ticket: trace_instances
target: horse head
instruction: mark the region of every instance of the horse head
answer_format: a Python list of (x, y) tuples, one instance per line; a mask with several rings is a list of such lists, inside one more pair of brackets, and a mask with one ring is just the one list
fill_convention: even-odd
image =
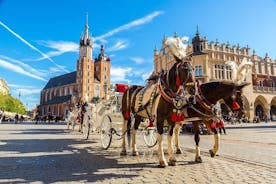
[(214, 81), (216, 82), (211, 82), (202, 84), (199, 88), (199, 91), (202, 97), (203, 96), (207, 100), (209, 104), (215, 104), (222, 99), (232, 112), (239, 113), (237, 114), (243, 115), (245, 114), (244, 109), (244, 103), (242, 93), (242, 89), (250, 83), (246, 83), (238, 84), (233, 82), (223, 81)]
[(245, 116), (245, 106), (244, 99), (243, 95), (242, 90), (245, 86), (249, 85), (251, 83), (248, 83), (244, 82), (239, 84), (236, 83), (234, 84), (234, 88), (233, 88), (231, 96), (225, 99), (224, 98), (225, 103), (231, 110), (236, 118), (240, 118), (244, 116)]
[(182, 43), (188, 41), (188, 38), (186, 37), (169, 37), (165, 39), (164, 43), (167, 47), (173, 56), (178, 58), (179, 60), (183, 60), (185, 58), (186, 54), (186, 52), (187, 44)]

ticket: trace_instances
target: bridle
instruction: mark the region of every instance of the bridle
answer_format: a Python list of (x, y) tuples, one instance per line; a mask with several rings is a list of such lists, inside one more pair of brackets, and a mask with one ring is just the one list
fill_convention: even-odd
[[(185, 87), (195, 85), (194, 78), (192, 82), (188, 82), (189, 78), (193, 78), (193, 74), (193, 70), (189, 62), (185, 61), (181, 61), (176, 64), (175, 69), (175, 77), (177, 89), (178, 90), (174, 91), (170, 88), (170, 78), (169, 78), (171, 70), (170, 70), (166, 73), (161, 74), (161, 75), (158, 80), (158, 87), (161, 94), (164, 99), (169, 103), (173, 104), (175, 108), (179, 109), (183, 107), (186, 102), (186, 100), (184, 100), (185, 96)], [(183, 81), (181, 81), (180, 77), (179, 70), (187, 71)], [(179, 103), (180, 101), (182, 101), (180, 106)]]

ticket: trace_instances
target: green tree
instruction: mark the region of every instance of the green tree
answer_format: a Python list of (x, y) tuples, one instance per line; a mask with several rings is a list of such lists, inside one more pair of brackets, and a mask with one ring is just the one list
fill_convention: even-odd
[(6, 95), (0, 93), (0, 108), (2, 108), (6, 111), (18, 113), (22, 114), (26, 114), (27, 112), (27, 111), (22, 102), (17, 99), (12, 97), (10, 94)]

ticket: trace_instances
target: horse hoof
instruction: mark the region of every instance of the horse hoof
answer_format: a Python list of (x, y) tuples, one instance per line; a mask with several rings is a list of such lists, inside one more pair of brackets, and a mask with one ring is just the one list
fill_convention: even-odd
[(176, 154), (182, 154), (182, 150), (181, 149), (177, 149), (176, 152)]
[(133, 154), (131, 155), (135, 156), (139, 156), (139, 152), (137, 151), (133, 151)]
[(127, 154), (127, 152), (125, 151), (121, 151), (120, 155), (122, 156), (126, 156)]
[(168, 166), (166, 162), (164, 161), (160, 161), (158, 167), (161, 168), (166, 168), (164, 167)]
[(213, 151), (211, 150), (209, 150), (210, 156), (213, 158), (215, 155)]
[(202, 159), (199, 155), (199, 157), (196, 157), (195, 160), (196, 163), (202, 163)]
[(168, 163), (169, 166), (176, 166), (176, 160), (174, 159), (170, 159)]

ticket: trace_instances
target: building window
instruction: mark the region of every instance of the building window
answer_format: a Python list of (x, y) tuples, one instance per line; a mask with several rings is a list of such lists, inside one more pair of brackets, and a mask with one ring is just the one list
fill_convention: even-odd
[(230, 66), (225, 66), (226, 70), (226, 79), (228, 80), (232, 80), (232, 71)]
[(203, 74), (202, 67), (200, 64), (199, 66), (195, 66), (195, 76), (202, 76)]
[(90, 74), (89, 70), (87, 73), (87, 76), (91, 75)]
[(87, 82), (90, 83), (90, 80), (88, 78)]
[(275, 86), (275, 82), (273, 81), (272, 80), (270, 84), (272, 85), (270, 86), (274, 88)]
[(264, 81), (262, 80), (259, 81), (259, 86), (262, 87), (263, 87), (264, 83)]
[(97, 71), (99, 71), (99, 67), (97, 65), (95, 69)]
[(225, 66), (224, 65), (216, 64), (215, 65), (215, 78), (218, 79), (225, 79), (225, 72), (224, 69), (225, 71)]
[(89, 65), (87, 65), (88, 70), (89, 69)]
[(104, 71), (107, 71), (107, 68), (105, 66)]

